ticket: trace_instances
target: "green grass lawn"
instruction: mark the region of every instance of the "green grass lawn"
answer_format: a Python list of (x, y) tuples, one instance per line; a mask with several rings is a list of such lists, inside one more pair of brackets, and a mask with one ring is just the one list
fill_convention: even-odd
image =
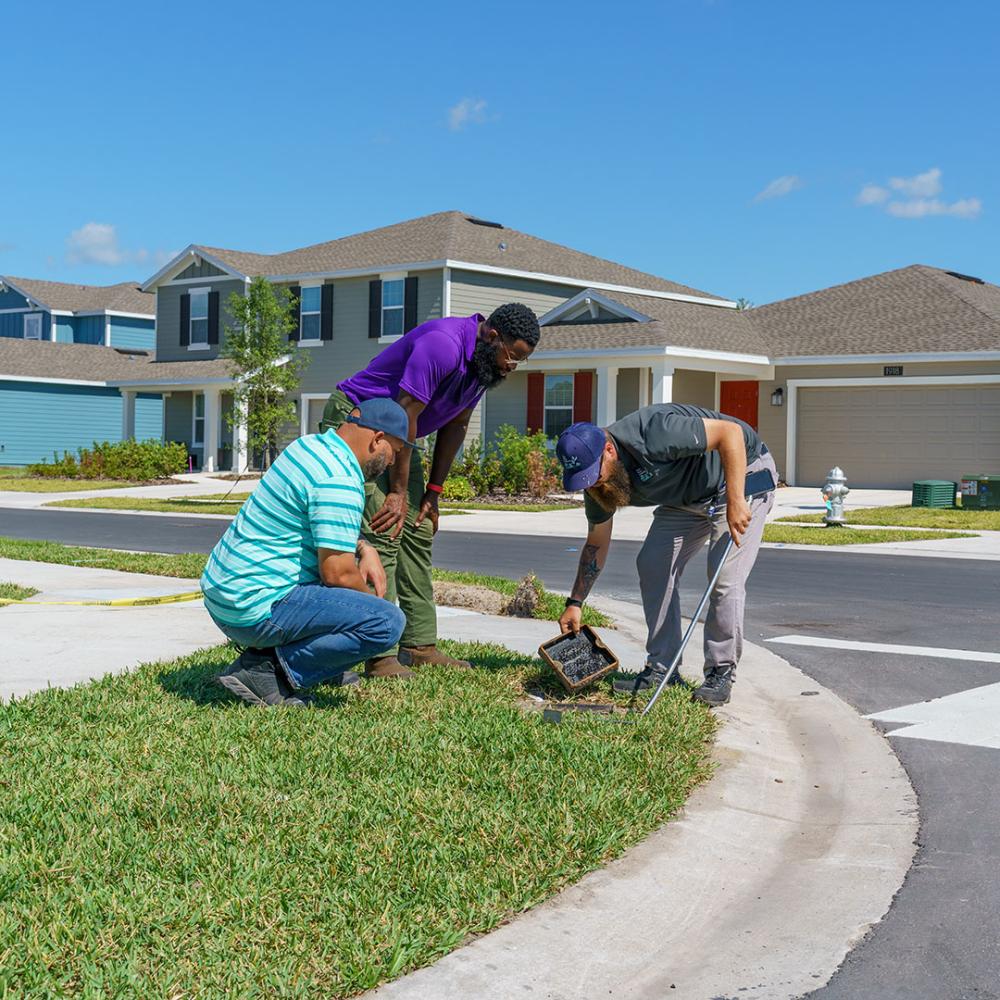
[(28, 476), (24, 467), (0, 467), (0, 492), (7, 491), (46, 493), (80, 491), (129, 487), (142, 484), (124, 481), (63, 478), (49, 478)]
[(44, 505), (48, 507), (63, 507), (172, 513), (189, 514), (219, 514), (235, 516), (242, 504), (242, 499), (232, 502), (205, 502), (189, 499), (163, 499), (128, 497), (102, 497), (83, 499), (69, 499), (51, 502)]
[[(1000, 530), (1000, 511), (994, 511), (964, 508), (915, 508), (907, 505), (847, 511), (846, 517), (850, 524), (866, 525), (975, 530)], [(822, 522), (823, 514), (803, 514), (777, 519), (784, 522), (793, 521), (804, 523)]]
[(23, 586), (10, 582), (0, 582), (0, 600), (24, 600), (33, 596), (39, 592), (37, 589)]
[(449, 652), (478, 662), (474, 671), (424, 670), (408, 683), (368, 682), (357, 692), (322, 687), (314, 706), (303, 711), (247, 709), (210, 681), (234, 654), (226, 646), (69, 690), (48, 690), (0, 707), (0, 751), (5, 761), (0, 798), (0, 996), (345, 998), (435, 960), (471, 935), (487, 931), (619, 855), (673, 815), (695, 785), (709, 775), (714, 719), (683, 689), (668, 689), (652, 716), (632, 727), (580, 715), (555, 726), (517, 710), (513, 700), (545, 668), (500, 648), (449, 644)]
[(943, 538), (955, 538), (976, 537), (974, 533), (952, 532), (933, 532), (914, 530), (886, 529), (862, 530), (855, 531), (849, 528), (810, 528), (772, 522), (766, 525), (764, 531), (764, 541), (768, 542), (833, 546), (882, 543), (889, 542), (922, 541), (935, 540)]
[[(25, 540), (0, 537), (0, 557), (66, 565), (84, 566), (196, 580), (202, 574), (208, 556), (200, 553), (168, 554), (123, 552), (115, 550), (64, 545), (54, 542)], [(433, 579), (480, 585), (512, 597), (518, 582), (506, 578), (477, 574), (433, 569)], [(547, 620), (557, 620), (564, 609), (563, 599), (543, 589), (537, 617)], [(590, 625), (605, 626), (612, 624), (609, 618), (593, 608), (585, 607), (583, 621)]]

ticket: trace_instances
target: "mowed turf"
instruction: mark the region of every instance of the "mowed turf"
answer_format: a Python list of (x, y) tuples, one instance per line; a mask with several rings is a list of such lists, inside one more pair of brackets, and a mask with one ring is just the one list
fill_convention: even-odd
[(323, 688), (314, 707), (302, 711), (251, 709), (237, 702), (210, 681), (233, 653), (225, 647), (70, 690), (49, 690), (0, 708), (0, 996), (345, 997), (433, 961), (473, 934), (488, 930), (608, 861), (665, 821), (708, 773), (713, 718), (683, 690), (670, 689), (648, 719), (633, 727), (583, 715), (552, 726), (514, 707), (523, 683), (536, 683), (541, 665), (495, 647), (448, 644), (449, 652), (476, 660), (476, 671), (424, 670), (408, 684), (366, 683), (359, 692)]
[[(969, 507), (957, 508), (924, 508), (908, 506), (885, 507), (851, 510), (846, 512), (847, 522), (861, 525), (894, 526), (902, 527), (977, 530), (1000, 530), (1000, 512)], [(803, 514), (779, 518), (780, 521), (794, 521), (812, 523), (822, 521), (824, 514)]]

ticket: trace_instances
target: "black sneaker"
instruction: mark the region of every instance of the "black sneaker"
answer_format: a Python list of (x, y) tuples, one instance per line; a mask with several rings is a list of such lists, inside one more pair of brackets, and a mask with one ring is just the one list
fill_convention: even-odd
[[(618, 693), (630, 694), (637, 694), (651, 689), (656, 690), (667, 671), (655, 668), (648, 663), (638, 675), (628, 675), (616, 678), (613, 682), (613, 690)], [(667, 686), (682, 684), (683, 680), (678, 671), (675, 671)]]
[(238, 657), (216, 680), (221, 686), (248, 703), (264, 707), (278, 706), (304, 708), (306, 702), (289, 684), (278, 663), (273, 649), (246, 648)]
[(713, 707), (724, 705), (728, 703), (730, 699), (732, 687), (735, 682), (735, 672), (732, 667), (713, 670), (707, 675), (703, 684), (693, 693), (692, 698)]

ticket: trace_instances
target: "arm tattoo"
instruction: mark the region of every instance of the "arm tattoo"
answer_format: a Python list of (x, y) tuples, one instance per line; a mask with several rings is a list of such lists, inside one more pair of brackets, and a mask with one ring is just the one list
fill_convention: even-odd
[(572, 591), (572, 598), (582, 601), (586, 599), (601, 571), (597, 558), (599, 550), (599, 546), (592, 544), (587, 544), (582, 548), (577, 574)]

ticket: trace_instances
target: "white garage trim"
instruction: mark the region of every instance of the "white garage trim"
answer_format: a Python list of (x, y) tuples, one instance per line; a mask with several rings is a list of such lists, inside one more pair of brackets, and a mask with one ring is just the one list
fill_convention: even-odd
[(1000, 374), (978, 375), (907, 376), (901, 377), (886, 376), (872, 377), (787, 380), (786, 385), (787, 392), (786, 415), (786, 450), (785, 473), (786, 482), (790, 485), (796, 485), (796, 468), (798, 388), (854, 387), (877, 386), (887, 387), (910, 386), (1000, 384)]
[(300, 436), (304, 436), (310, 433), (317, 433), (309, 430), (308, 424), (310, 407), (309, 402), (313, 400), (325, 400), (329, 398), (330, 393), (304, 393), (299, 396), (300, 402), (299, 406), (300, 412)]

